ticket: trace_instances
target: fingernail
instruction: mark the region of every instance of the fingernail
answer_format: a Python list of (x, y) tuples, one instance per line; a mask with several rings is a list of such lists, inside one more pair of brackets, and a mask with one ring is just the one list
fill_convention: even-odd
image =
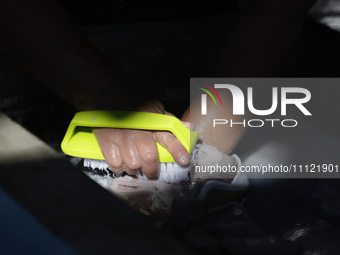
[(188, 155), (184, 154), (180, 154), (179, 156), (179, 160), (181, 164), (181, 165), (185, 165), (189, 164), (190, 160)]

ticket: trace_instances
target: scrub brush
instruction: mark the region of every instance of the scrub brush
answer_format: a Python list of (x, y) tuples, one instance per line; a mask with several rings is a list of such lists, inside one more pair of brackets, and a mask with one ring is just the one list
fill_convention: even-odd
[[(84, 166), (89, 167), (93, 169), (97, 168), (101, 170), (109, 169), (95, 137), (91, 128), (119, 128), (128, 129), (151, 130), (157, 130), (168, 131), (174, 134), (190, 154), (196, 143), (198, 138), (198, 133), (190, 130), (182, 124), (180, 120), (172, 116), (154, 113), (130, 111), (88, 111), (76, 113), (69, 126), (61, 145), (62, 151), (66, 154), (75, 157), (84, 158)], [(172, 156), (167, 149), (158, 143), (156, 143), (160, 165), (158, 175), (158, 179), (170, 183), (176, 183), (190, 179), (189, 178), (190, 165), (184, 167), (176, 163)]]

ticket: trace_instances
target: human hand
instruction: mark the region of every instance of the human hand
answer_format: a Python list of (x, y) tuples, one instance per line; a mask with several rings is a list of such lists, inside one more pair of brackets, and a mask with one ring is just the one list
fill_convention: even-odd
[[(124, 171), (132, 175), (136, 174), (141, 170), (147, 177), (152, 178), (156, 176), (158, 171), (159, 165), (158, 154), (156, 146), (156, 142), (160, 143), (163, 146), (169, 151), (177, 163), (181, 165), (187, 165), (190, 159), (188, 153), (184, 147), (171, 132), (161, 131), (131, 130), (127, 129), (97, 128), (93, 130), (106, 161), (112, 170), (117, 173), (121, 173)], [(144, 104), (144, 106), (139, 106), (138, 111), (150, 112), (162, 114), (173, 115), (165, 111), (161, 103), (157, 101), (149, 101), (148, 104)]]

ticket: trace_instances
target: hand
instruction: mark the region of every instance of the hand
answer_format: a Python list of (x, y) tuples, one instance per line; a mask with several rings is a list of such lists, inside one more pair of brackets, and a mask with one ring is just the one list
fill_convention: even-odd
[[(188, 152), (172, 133), (164, 131), (155, 131), (133, 130), (123, 129), (101, 128), (97, 128), (93, 130), (106, 161), (112, 170), (117, 173), (121, 173), (124, 171), (132, 175), (136, 174), (141, 170), (147, 177), (152, 178), (156, 176), (158, 171), (159, 165), (158, 154), (156, 146), (156, 142), (158, 142), (166, 148), (171, 154), (177, 163), (181, 165), (188, 165), (190, 160)], [(152, 101), (137, 110), (142, 111), (171, 115), (170, 113), (166, 112), (162, 104), (157, 101)]]

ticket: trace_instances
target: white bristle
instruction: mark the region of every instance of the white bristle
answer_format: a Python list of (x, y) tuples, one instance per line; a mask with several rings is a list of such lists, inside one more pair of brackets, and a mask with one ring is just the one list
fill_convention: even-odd
[(182, 166), (176, 163), (160, 163), (159, 172), (159, 179), (168, 183), (178, 183), (182, 181), (185, 181), (189, 180), (189, 176), (190, 166)]
[(93, 169), (105, 170), (109, 169), (109, 167), (105, 160), (90, 159), (86, 158), (85, 158), (83, 163), (84, 167), (85, 167)]
[[(190, 166), (188, 166), (184, 167), (176, 163), (160, 163), (159, 170), (159, 179), (168, 183), (176, 183), (189, 180), (189, 176)], [(88, 159), (86, 158), (83, 163), (84, 167), (90, 168), (93, 169), (97, 169), (107, 171), (107, 169), (110, 169), (108, 165), (105, 160)]]

